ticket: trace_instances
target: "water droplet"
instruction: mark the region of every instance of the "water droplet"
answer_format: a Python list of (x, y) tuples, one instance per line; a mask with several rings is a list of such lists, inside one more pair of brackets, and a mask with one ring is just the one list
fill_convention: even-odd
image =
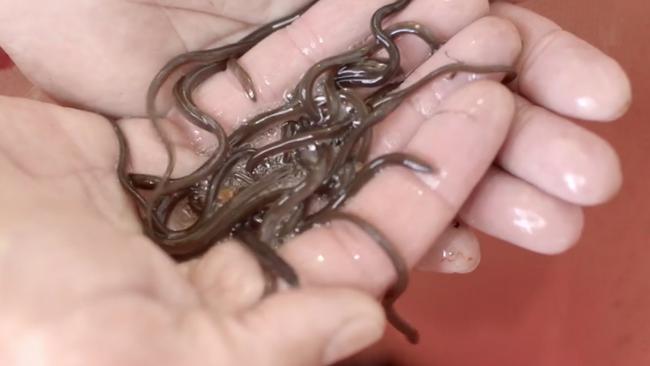
[(582, 96), (584, 97), (579, 97), (576, 99), (576, 103), (578, 107), (584, 110), (592, 110), (596, 108), (597, 104), (597, 103), (592, 97), (586, 96)]
[(564, 173), (563, 179), (570, 191), (574, 193), (579, 193), (580, 190), (587, 184), (587, 180), (584, 176), (571, 173)]
[(285, 102), (288, 102), (294, 99), (295, 99), (294, 91), (292, 90), (286, 90), (283, 94), (283, 98)]
[(427, 173), (416, 173), (417, 176), (430, 188), (435, 191), (439, 188), (442, 182), (446, 179), (448, 175), (448, 171), (439, 168), (435, 174)]
[(443, 252), (442, 256), (442, 260), (451, 261), (453, 261), (454, 260), (456, 256), (456, 252), (452, 249), (444, 249)]
[(267, 86), (268, 87), (270, 87), (272, 83), (271, 82), (269, 79), (270, 78), (266, 75), (265, 74), (262, 78), (262, 80), (263, 84)]
[(519, 208), (514, 208), (514, 217), (513, 224), (520, 229), (525, 232), (529, 234), (533, 234), (537, 231), (546, 227), (547, 223), (545, 219), (540, 215), (530, 210), (523, 209)]

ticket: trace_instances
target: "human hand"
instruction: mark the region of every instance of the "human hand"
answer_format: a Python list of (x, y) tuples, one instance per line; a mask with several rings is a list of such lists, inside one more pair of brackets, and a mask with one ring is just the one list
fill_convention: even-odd
[[(564, 117), (601, 121), (617, 119), (631, 102), (629, 82), (617, 63), (540, 16), (511, 4), (497, 3), (490, 8), (485, 0), (466, 1), (460, 4), (440, 4), (435, 0), (415, 1), (400, 18), (420, 21), (446, 40), (471, 23), (446, 48), (446, 54), (462, 61), (484, 63), (517, 61), (520, 77), (515, 89), (523, 98), (517, 98), (517, 114), (496, 161), (461, 212), (461, 218), (475, 228), (534, 251), (557, 254), (577, 242), (582, 226), (581, 206), (603, 203), (616, 193), (622, 180), (616, 155), (607, 143)], [(216, 44), (225, 37), (233, 38), (306, 2), (299, 0), (267, 3), (259, 1), (239, 2), (234, 6), (226, 1), (204, 4), (168, 1), (163, 8), (150, 1), (118, 1), (85, 6), (78, 0), (69, 0), (64, 4), (11, 2), (5, 7), (0, 28), (0, 40), (27, 75), (57, 98), (86, 108), (120, 116), (143, 115), (145, 89), (156, 71), (167, 59), (187, 49), (194, 49)], [(308, 62), (296, 62), (290, 74), (273, 75), (275, 66), (258, 57), (285, 59), (283, 46), (294, 50), (299, 60), (311, 60), (339, 51), (366, 33), (368, 16), (382, 1), (354, 6), (344, 20), (337, 17), (337, 3), (318, 6), (306, 20), (286, 31), (283, 41), (267, 41), (243, 61), (256, 75), (258, 84), (270, 81), (265, 79), (270, 74), (276, 84), (265, 88), (266, 98), (261, 105), (274, 101), (307, 66)], [(450, 261), (441, 254), (457, 252), (464, 258), (479, 257), (476, 239), (466, 227), (448, 229), (432, 250), (422, 267), (446, 271), (465, 271), (473, 269), (478, 261)], [(215, 92), (223, 83), (212, 82), (199, 101), (227, 119), (239, 117), (253, 107), (231, 89)], [(406, 135), (404, 123), (388, 123), (381, 141), (394, 147), (381, 150), (400, 149), (410, 135), (397, 142), (391, 134)], [(441, 99), (459, 86), (433, 85), (433, 95)], [(484, 165), (469, 163), (460, 149), (455, 154), (470, 169), (482, 174)], [(516, 25), (522, 36), (523, 54), (510, 24), (501, 20), (506, 18)], [(412, 45), (413, 66), (422, 61), (420, 46)], [(487, 18), (476, 21), (490, 12), (501, 19)], [(233, 100), (234, 106), (222, 108), (225, 100)], [(439, 54), (437, 63), (449, 62)], [(337, 19), (337, 26), (332, 26), (330, 19)], [(427, 117), (409, 116), (420, 121)], [(427, 110), (434, 109), (430, 100)], [(473, 40), (473, 45), (461, 44)]]
[(115, 158), (117, 150), (111, 125), (103, 118), (95, 114), (17, 98), (0, 97), (0, 172), (0, 201), (3, 209), (0, 213), (0, 364), (8, 366), (31, 365), (212, 365), (312, 365), (329, 364), (363, 348), (380, 337), (384, 327), (383, 313), (376, 301), (360, 292), (333, 288), (308, 288), (278, 293), (259, 301), (265, 289), (265, 282), (256, 261), (240, 246), (232, 242), (221, 243), (202, 259), (204, 263), (176, 265), (141, 234), (139, 223), (115, 176)]
[[(423, 182), (401, 171), (388, 171), (369, 186), (348, 207), (378, 225), (399, 245), (410, 264), (417, 262), (446, 227), (490, 164), (507, 135), (514, 110), (513, 98), (499, 85), (489, 82), (478, 82), (470, 86), (458, 85), (457, 81), (447, 84), (434, 84), (416, 96), (392, 117), (384, 125), (378, 141), (376, 153), (402, 148), (428, 159), (445, 173), (439, 181)], [(258, 82), (260, 106), (251, 106), (227, 75), (218, 75), (200, 91), (197, 99), (203, 108), (221, 113), (221, 120), (232, 125), (244, 112), (276, 101), (302, 71), (318, 58), (342, 50), (365, 33), (370, 13), (383, 2), (373, 1), (351, 6), (346, 2), (347, 16), (335, 28), (321, 16), (338, 12), (343, 5), (330, 1), (321, 3), (294, 26), (268, 39), (240, 60)], [(121, 82), (116, 74), (97, 74), (100, 80), (91, 81), (97, 61), (85, 54), (71, 59), (69, 51), (62, 55), (62, 64), (49, 63), (30, 70), (30, 63), (44, 54), (56, 55), (59, 45), (48, 44), (45, 52), (36, 45), (19, 45), (20, 35), (6, 32), (12, 26), (4, 22), (0, 31), (0, 40), (3, 45), (10, 39), (8, 51), (33, 80), (38, 80), (37, 71), (49, 70), (52, 80), (61, 80), (62, 91), (41, 82), (56, 96), (86, 107), (118, 115), (137, 115), (142, 112), (140, 104), (147, 83), (158, 67), (149, 65), (137, 70), (143, 58), (161, 63), (182, 49), (169, 50), (169, 55), (154, 57), (141, 48), (125, 47), (129, 52), (103, 54), (106, 65), (122, 65), (119, 72), (128, 72), (128, 80)], [(363, 235), (345, 226), (335, 224), (332, 230), (323, 229), (310, 232), (285, 246), (284, 254), (308, 282), (348, 284), (378, 292), (393, 278), (388, 263)], [(445, 51), (427, 62), (420, 71), (449, 61), (448, 56), (468, 62), (493, 63), (514, 63), (520, 50), (521, 40), (511, 24), (497, 18), (486, 18), (472, 22), (489, 11), (486, 2), (463, 2), (463, 8), (435, 1), (416, 1), (399, 18), (417, 20), (432, 27), (439, 35), (449, 37), (462, 29), (447, 45)], [(488, 187), (506, 188), (494, 194), (483, 195), (479, 189), (463, 218), (480, 226), (482, 221), (471, 218), (472, 211), (480, 213), (480, 207), (512, 212), (537, 212), (547, 225), (533, 230), (532, 235), (516, 238), (511, 241), (541, 252), (556, 252), (571, 244), (580, 225), (578, 208), (532, 187), (530, 183), (494, 173), (485, 182), (495, 182), (495, 176), (504, 178)], [(133, 137), (137, 136), (139, 148), (134, 155), (149, 154), (137, 163), (139, 170), (161, 171), (162, 151), (156, 149), (155, 138), (145, 124), (126, 119), (121, 122)], [(583, 130), (578, 131), (575, 139), (602, 153), (593, 160), (573, 162), (580, 171), (592, 169), (611, 153), (599, 140), (586, 140)], [(210, 269), (218, 266), (220, 246), (192, 266), (191, 273), (200, 268), (214, 276)], [(407, 60), (412, 66), (421, 63), (423, 54), (418, 45), (405, 44)], [(512, 220), (484, 223), (505, 237), (512, 232)], [(616, 188), (616, 181), (597, 179), (588, 187), (608, 193)], [(624, 87), (622, 93), (608, 102), (612, 118), (625, 104)], [(275, 65), (265, 64), (260, 56), (280, 58), (290, 64), (279, 74)], [(184, 160), (186, 167), (196, 164), (198, 158), (188, 149)], [(58, 74), (66, 64), (69, 71), (77, 70), (74, 77)], [(32, 56), (16, 57), (19, 49), (28, 50)], [(607, 80), (619, 77), (615, 72), (604, 72)], [(30, 195), (19, 190), (9, 191), (21, 198)], [(605, 159), (605, 172), (617, 168)], [(88, 131), (74, 128), (72, 133), (81, 136)], [(115, 151), (106, 150), (100, 155), (110, 158)], [(106, 37), (104, 44), (124, 40)], [(552, 163), (568, 164), (565, 159), (553, 159)], [(124, 205), (120, 211), (114, 207), (107, 211), (128, 212)], [(111, 144), (115, 141), (105, 135), (103, 142)], [(572, 103), (571, 95), (565, 95), (564, 102)], [(547, 233), (558, 239), (549, 243)], [(559, 165), (558, 171), (564, 172), (567, 165)], [(482, 196), (492, 205), (481, 204)], [(15, 147), (16, 138), (6, 144)], [(530, 139), (524, 140), (526, 148), (530, 147)], [(124, 198), (114, 191), (118, 202)], [(32, 16), (29, 24), (39, 24)], [(170, 121), (178, 118), (172, 111)], [(440, 103), (430, 96), (439, 95)], [(525, 178), (530, 182), (540, 184), (532, 178)], [(96, 144), (100, 137), (89, 139)], [(118, 63), (126, 57), (129, 63)], [(83, 66), (94, 65), (89, 71)]]

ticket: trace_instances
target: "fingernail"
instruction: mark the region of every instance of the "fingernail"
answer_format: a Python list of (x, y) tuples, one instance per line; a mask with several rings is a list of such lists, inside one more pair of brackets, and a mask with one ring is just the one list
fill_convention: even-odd
[(381, 339), (384, 331), (384, 326), (383, 322), (377, 321), (376, 317), (365, 317), (361, 315), (342, 327), (334, 336), (326, 348), (324, 354), (323, 361), (325, 365), (329, 365), (348, 357), (360, 351)]
[(460, 224), (457, 228), (453, 226), (449, 228), (440, 236), (432, 247), (417, 265), (417, 270), (445, 273), (453, 273), (460, 274), (469, 273), (475, 270), (480, 262), (481, 255), (479, 242), (475, 235), (468, 228)]

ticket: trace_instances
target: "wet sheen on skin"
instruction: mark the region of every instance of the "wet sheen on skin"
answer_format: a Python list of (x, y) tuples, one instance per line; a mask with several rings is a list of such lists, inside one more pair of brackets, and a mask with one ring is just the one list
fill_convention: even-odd
[[(408, 6), (411, 0), (399, 0), (378, 9), (370, 20), (373, 38), (358, 47), (322, 60), (311, 67), (297, 83), (293, 93), (277, 107), (255, 116), (228, 136), (219, 122), (197, 106), (192, 93), (209, 78), (219, 72), (230, 70), (250, 100), (256, 101), (255, 85), (248, 73), (236, 60), (272, 33), (289, 25), (312, 6), (315, 0), (295, 13), (261, 27), (236, 43), (214, 49), (189, 52), (175, 57), (164, 66), (151, 83), (146, 101), (149, 117), (166, 147), (168, 164), (162, 176), (143, 175), (129, 170), (130, 153), (127, 140), (117, 124), (115, 128), (120, 146), (117, 177), (135, 202), (145, 233), (172, 257), (182, 261), (201, 255), (216, 243), (231, 237), (238, 239), (256, 258), (271, 282), (281, 279), (291, 286), (300, 286), (298, 275), (275, 251), (286, 241), (314, 226), (342, 220), (351, 223), (371, 237), (391, 261), (396, 271), (396, 280), (388, 289), (383, 302), (389, 321), (413, 343), (418, 341), (417, 331), (397, 314), (393, 306), (408, 284), (408, 269), (396, 247), (374, 226), (361, 218), (341, 211), (346, 201), (357, 193), (381, 171), (390, 167), (399, 167), (426, 174), (434, 174), (436, 170), (417, 157), (399, 153), (381, 156), (367, 163), (373, 129), (419, 88), (437, 78), (462, 72), (507, 74), (509, 79), (515, 76), (511, 67), (499, 65), (469, 65), (459, 62), (440, 67), (409, 86), (400, 88), (405, 78), (399, 49), (395, 41), (397, 37), (412, 36), (425, 40), (434, 54), (441, 45), (429, 30), (414, 22), (403, 22), (384, 28), (385, 20)], [(217, 144), (205, 162), (192, 173), (172, 179), (175, 162), (173, 145), (159, 126), (155, 102), (163, 86), (176, 71), (192, 65), (174, 84), (172, 92), (178, 108), (189, 123), (215, 136)], [(193, 214), (193, 221), (181, 228), (172, 227), (174, 213), (187, 208)], [(265, 142), (263, 136), (277, 136)]]

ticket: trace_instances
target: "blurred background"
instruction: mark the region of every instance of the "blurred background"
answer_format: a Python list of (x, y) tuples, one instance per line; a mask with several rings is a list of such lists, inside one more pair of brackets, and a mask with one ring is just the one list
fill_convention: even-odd
[[(625, 117), (613, 124), (580, 123), (609, 140), (620, 154), (626, 180), (620, 195), (609, 204), (587, 210), (585, 232), (578, 246), (565, 255), (550, 257), (535, 255), (482, 235), (483, 259), (475, 274), (457, 276), (415, 273), (408, 293), (399, 303), (400, 312), (421, 330), (422, 342), (417, 346), (408, 345), (400, 335), (389, 329), (385, 339), (373, 348), (339, 366), (430, 366), (591, 365), (650, 365), (650, 162), (650, 91), (650, 0), (533, 0), (522, 4), (545, 15), (595, 45), (621, 62), (632, 80), (635, 99), (631, 109)], [(31, 86), (11, 65), (7, 57), (0, 52), (0, 93), (47, 100), (47, 96)]]

